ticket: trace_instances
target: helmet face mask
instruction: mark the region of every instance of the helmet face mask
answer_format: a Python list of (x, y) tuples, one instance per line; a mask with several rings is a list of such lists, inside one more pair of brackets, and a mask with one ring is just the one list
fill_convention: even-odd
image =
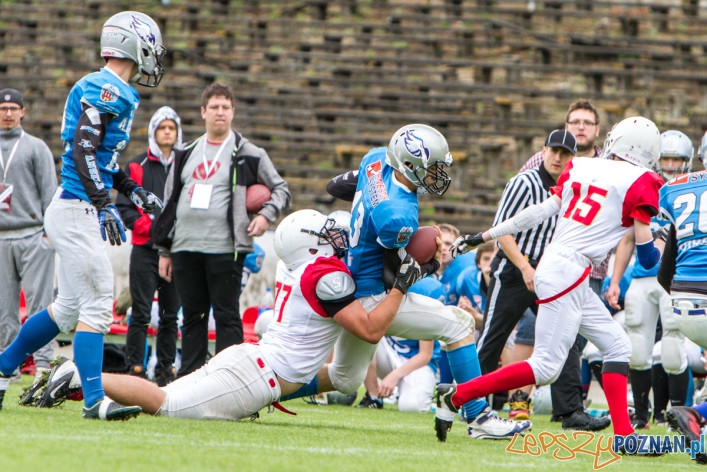
[(615, 125), (607, 135), (602, 152), (602, 157), (610, 159), (614, 156), (638, 166), (653, 169), (659, 158), (661, 141), (660, 134), (657, 127), (652, 121), (640, 116), (626, 118)]
[(451, 179), (443, 167), (453, 165), (453, 160), (446, 140), (443, 135), (433, 128), (423, 124), (412, 124), (403, 127), (396, 131), (389, 144), (386, 154), (386, 160), (390, 165), (401, 173), (418, 188), (418, 193), (430, 193), (441, 196), (445, 193), (451, 183)]
[(340, 258), (344, 257), (348, 248), (348, 238), (346, 230), (338, 225), (334, 219), (326, 216), (315, 210), (301, 210), (291, 214), (280, 223), (276, 229), (274, 239), (274, 248), (278, 256), (285, 264), (289, 270), (293, 270), (305, 263), (313, 261), (317, 257), (326, 257), (334, 255)]
[(154, 87), (159, 84), (164, 73), (164, 68), (162, 63), (166, 50), (162, 44), (161, 34), (158, 26), (150, 17), (140, 12), (124, 11), (113, 16), (107, 20), (103, 27), (101, 35), (101, 55), (105, 58), (122, 58), (132, 60), (137, 66), (137, 74), (132, 78), (131, 82), (150, 87)]
[[(660, 157), (653, 170), (659, 174), (666, 182), (682, 174), (689, 173), (692, 168), (692, 161), (694, 153), (694, 148), (691, 141), (688, 136), (681, 132), (676, 130), (668, 130), (661, 134), (661, 146)], [(662, 165), (661, 161), (664, 157), (682, 161), (682, 165), (678, 166), (670, 166)]]

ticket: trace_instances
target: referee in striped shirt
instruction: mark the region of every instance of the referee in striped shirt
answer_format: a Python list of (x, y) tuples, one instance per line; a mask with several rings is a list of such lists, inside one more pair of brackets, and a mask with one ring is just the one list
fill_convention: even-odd
[[(558, 216), (554, 216), (536, 227), (523, 232), (498, 238), (500, 248), (491, 265), (492, 275), (487, 294), (487, 302), (481, 334), (477, 342), (478, 356), (483, 375), (496, 369), (503, 349), (509, 336), (527, 309), (536, 312), (534, 281), (535, 268), (553, 234)], [(549, 189), (555, 185), (566, 164), (577, 153), (577, 143), (573, 134), (566, 130), (554, 130), (549, 134), (542, 151), (542, 164), (535, 168), (520, 173), (510, 180), (505, 187), (494, 222), (494, 226), (512, 217), (528, 206), (540, 203), (550, 197)], [(610, 422), (594, 418), (584, 413), (581, 397), (581, 382), (578, 358), (569, 358), (560, 376), (560, 384), (565, 379), (569, 380), (566, 394), (553, 396), (553, 406), (553, 410), (573, 417), (563, 421), (563, 427), (596, 430), (609, 426)], [(580, 384), (580, 390), (574, 392), (574, 383)]]

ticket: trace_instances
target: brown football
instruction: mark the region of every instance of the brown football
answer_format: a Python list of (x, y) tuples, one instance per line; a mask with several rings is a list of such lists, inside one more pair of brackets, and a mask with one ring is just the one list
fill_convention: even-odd
[(269, 188), (262, 184), (253, 184), (246, 188), (246, 208), (248, 213), (255, 214), (262, 210), (264, 204), (271, 199), (271, 192)]
[(421, 226), (410, 239), (405, 249), (408, 254), (412, 255), (419, 264), (424, 264), (434, 257), (437, 249), (436, 238), (440, 236), (439, 230), (433, 226)]

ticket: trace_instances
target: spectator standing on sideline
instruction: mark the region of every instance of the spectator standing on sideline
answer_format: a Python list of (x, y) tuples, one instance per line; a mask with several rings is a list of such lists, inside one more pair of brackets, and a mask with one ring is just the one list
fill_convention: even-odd
[[(239, 305), (242, 274), (246, 255), (253, 251), (253, 238), (262, 235), (292, 200), (287, 185), (277, 172), (265, 150), (257, 146), (231, 128), (235, 110), (235, 99), (227, 85), (215, 83), (208, 86), (202, 94), (201, 112), (206, 132), (177, 153), (165, 189), (166, 206), (155, 226), (152, 240), (161, 248), (159, 266), (160, 276), (166, 280), (174, 280), (183, 310), (181, 366), (177, 376), (182, 377), (200, 368), (207, 361), (209, 310), (213, 308), (216, 330), (216, 352), (244, 341)], [(272, 191), (271, 198), (256, 215), (248, 215), (246, 208), (246, 187), (257, 183), (264, 184)]]
[[(0, 91), (0, 353), (6, 349), (18, 334), (21, 325), (18, 313), (21, 289), (23, 289), (27, 305), (27, 313), (34, 315), (53, 301), (54, 263), (54, 250), (44, 233), (44, 216), (57, 186), (56, 170), (52, 153), (43, 141), (25, 132), (20, 124), (26, 112), (22, 95), (15, 89), (6, 88)], [(49, 369), (53, 354), (53, 341), (50, 342), (33, 353), (38, 375)]]
[[(492, 275), (489, 286), (482, 330), (477, 344), (482, 372), (486, 374), (496, 370), (503, 349), (509, 336), (527, 309), (537, 310), (534, 280), (535, 269), (554, 233), (557, 217), (550, 217), (540, 225), (512, 235), (505, 235), (498, 238), (499, 249), (491, 265)], [(554, 130), (548, 136), (542, 151), (543, 163), (536, 168), (522, 172), (509, 181), (504, 190), (494, 222), (495, 226), (520, 213), (523, 209), (543, 202), (550, 197), (550, 192), (566, 165), (574, 156), (577, 146), (576, 140), (572, 133), (566, 130)], [(552, 385), (556, 392), (553, 396), (553, 410), (563, 416), (563, 427), (569, 429), (598, 430), (608, 427), (610, 420), (595, 418), (585, 413), (581, 399), (581, 379), (579, 367), (579, 351), (575, 344), (563, 365), (557, 382)], [(511, 412), (510, 417), (528, 418), (529, 388), (513, 392), (510, 399), (518, 408)]]
[[(10, 375), (28, 355), (51, 340), (60, 332), (76, 331), (73, 341), (74, 355), (84, 393), (83, 418), (110, 420), (125, 419), (138, 415), (140, 407), (125, 407), (106, 397), (101, 380), (104, 334), (108, 332), (112, 319), (113, 295), (113, 272), (105, 247), (105, 240), (116, 246), (125, 241), (125, 232), (118, 210), (111, 202), (109, 192), (112, 187), (130, 197), (133, 203), (150, 212), (161, 206), (161, 201), (129, 179), (117, 164), (119, 155), (129, 141), (132, 123), (140, 98), (134, 84), (154, 87), (159, 84), (164, 72), (161, 62), (165, 52), (159, 28), (149, 16), (139, 12), (125, 11), (110, 17), (103, 26), (100, 39), (102, 56), (106, 61), (105, 67), (82, 78), (72, 88), (66, 102), (62, 124), (64, 151), (62, 158), (61, 185), (54, 195), (45, 215), (45, 230), (59, 257), (57, 266), (58, 296), (53, 304), (28, 319), (13, 342), (0, 356), (0, 375)], [(40, 400), (58, 394), (53, 390), (46, 390)], [(7, 386), (0, 376), (0, 392), (3, 396)]]
[[(174, 363), (176, 358), (178, 298), (174, 284), (159, 277), (159, 258), (157, 250), (151, 244), (152, 222), (160, 214), (159, 210), (150, 215), (138, 208), (124, 195), (119, 195), (116, 203), (125, 224), (131, 231), (132, 245), (129, 274), (132, 309), (126, 339), (126, 361), (129, 374), (146, 377), (146, 341), (147, 329), (150, 323), (155, 290), (158, 294), (159, 322), (156, 343), (156, 355), (155, 378), (158, 385), (163, 386), (175, 379)], [(126, 174), (144, 188), (162, 200), (168, 173), (175, 155), (175, 150), (181, 150), (183, 141), (180, 117), (172, 108), (165, 106), (156, 111), (151, 118), (148, 128), (148, 149), (131, 160), (126, 169)]]

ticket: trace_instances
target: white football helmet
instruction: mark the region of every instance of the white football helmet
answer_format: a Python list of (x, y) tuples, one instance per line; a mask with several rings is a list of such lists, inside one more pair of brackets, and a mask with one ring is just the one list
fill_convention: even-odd
[(352, 214), (348, 211), (342, 210), (336, 210), (330, 213), (329, 213), (328, 217), (336, 222), (337, 227), (343, 228), (348, 231), (350, 230), (350, 226)]
[(339, 257), (343, 257), (348, 249), (348, 239), (346, 231), (342, 228), (337, 226), (336, 221), (315, 210), (300, 210), (286, 217), (277, 227), (274, 236), (274, 248), (277, 255), (285, 264), (288, 270), (293, 270), (304, 263), (313, 261), (317, 257), (327, 257), (335, 254)]
[(705, 160), (705, 156), (707, 156), (707, 131), (702, 138), (700, 146), (698, 153), (698, 157), (700, 161), (704, 164)]
[(101, 57), (106, 58), (126, 58), (135, 62), (138, 66), (138, 72), (131, 80), (131, 82), (150, 87), (154, 87), (158, 85), (164, 73), (164, 69), (161, 62), (166, 51), (162, 44), (162, 38), (158, 25), (148, 16), (142, 13), (133, 11), (124, 11), (109, 18), (103, 26), (101, 34)]
[[(680, 131), (674, 130), (669, 130), (661, 133), (661, 146), (660, 157), (653, 170), (659, 174), (666, 181), (671, 180), (681, 174), (691, 172), (694, 153), (694, 147), (689, 137)], [(661, 165), (660, 158), (664, 157), (679, 158), (683, 160), (682, 166), (678, 167), (670, 167)]]
[(607, 135), (602, 152), (602, 157), (609, 159), (614, 156), (638, 166), (652, 169), (659, 158), (661, 142), (660, 133), (656, 125), (649, 119), (639, 116), (633, 116), (625, 119), (614, 125)]
[(386, 155), (387, 163), (400, 172), (418, 187), (418, 193), (428, 192), (442, 197), (451, 183), (451, 179), (443, 169), (453, 164), (453, 160), (447, 141), (441, 133), (432, 127), (421, 124), (409, 124), (396, 131), (390, 141)]

